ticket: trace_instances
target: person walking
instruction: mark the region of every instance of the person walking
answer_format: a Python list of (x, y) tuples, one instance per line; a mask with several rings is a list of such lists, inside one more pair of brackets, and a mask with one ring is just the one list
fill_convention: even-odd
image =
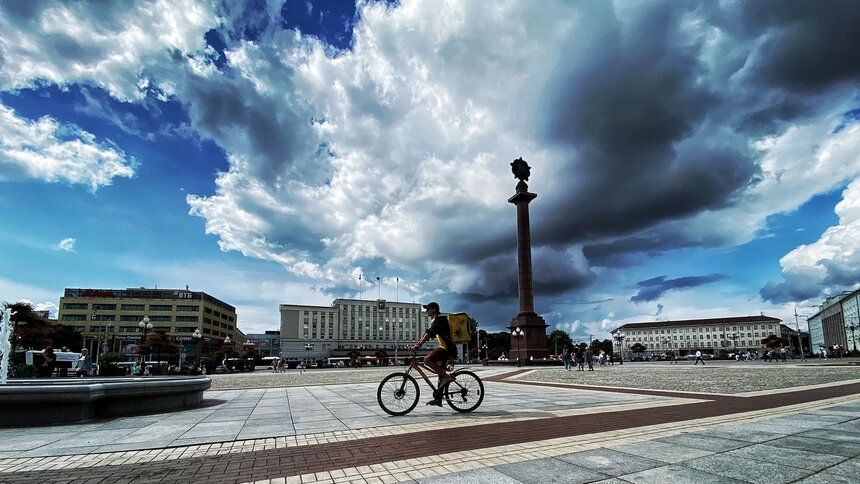
[(562, 358), (564, 363), (565, 371), (570, 372), (571, 362), (571, 354), (569, 349), (565, 346), (563, 347)]
[(81, 349), (81, 355), (79, 359), (76, 364), (76, 375), (79, 377), (84, 377), (92, 375), (92, 359), (87, 348)]
[(672, 365), (676, 365), (677, 363), (677, 357), (676, 353), (673, 352), (671, 356), (671, 360), (670, 364)]
[(586, 348), (585, 355), (585, 359), (588, 366), (588, 371), (594, 371), (593, 366), (593, 360), (594, 356), (593, 351), (590, 346)]
[(577, 345), (577, 349), (575, 355), (575, 359), (577, 366), (577, 371), (584, 371), (583, 364), (584, 366), (584, 360), (585, 358), (581, 347)]
[(702, 357), (702, 354), (700, 350), (697, 350), (695, 354), (696, 354), (696, 358), (695, 361), (694, 366), (698, 364), (701, 361), (702, 364), (705, 365), (705, 363)]

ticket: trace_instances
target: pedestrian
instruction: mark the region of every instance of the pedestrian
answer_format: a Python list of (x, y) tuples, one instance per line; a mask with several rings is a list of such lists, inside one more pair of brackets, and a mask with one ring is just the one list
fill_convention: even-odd
[(76, 364), (76, 375), (79, 377), (83, 377), (90, 376), (92, 372), (92, 359), (87, 348), (81, 349), (81, 355), (78, 360)]
[(698, 364), (700, 361), (703, 365), (704, 367), (705, 363), (702, 357), (702, 354), (700, 350), (697, 350), (695, 354), (696, 356), (694, 366)]
[(571, 363), (571, 354), (569, 349), (565, 346), (563, 347), (562, 358), (564, 363), (565, 371), (569, 372), (570, 371)]
[(584, 366), (584, 355), (581, 347), (577, 346), (577, 349), (575, 355), (575, 359), (577, 366), (577, 371), (584, 371), (583, 364)]
[(672, 352), (671, 356), (671, 360), (670, 364), (672, 365), (676, 365), (677, 363), (677, 357), (676, 353)]
[(586, 348), (585, 355), (585, 359), (588, 366), (588, 371), (594, 371), (593, 366), (593, 362), (594, 356), (593, 351), (590, 346)]
[(37, 372), (37, 376), (42, 377), (52, 377), (56, 366), (56, 355), (53, 348), (50, 345), (43, 350), (42, 355), (44, 360), (43, 364), (39, 367)]

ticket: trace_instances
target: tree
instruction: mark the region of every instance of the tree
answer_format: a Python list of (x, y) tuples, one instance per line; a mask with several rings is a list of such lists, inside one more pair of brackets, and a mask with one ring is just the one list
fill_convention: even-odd
[(646, 351), (647, 347), (641, 343), (637, 342), (638, 343), (634, 343), (630, 348), (630, 352), (631, 351), (635, 353), (641, 353)]
[(485, 333), (485, 338), (482, 338), (482, 345), (487, 344), (487, 353), (489, 359), (498, 359), (503, 353), (509, 356), (510, 352), (511, 336), (509, 332), (505, 331), (494, 333)]
[(774, 335), (769, 335), (769, 336), (761, 340), (762, 344), (772, 349), (779, 347), (789, 346), (788, 340), (784, 338)]
[(75, 330), (74, 326), (59, 324), (51, 327), (51, 340), (52, 338), (54, 348), (67, 348), (71, 351), (78, 352), (83, 348), (83, 338), (81, 334)]
[(155, 354), (159, 362), (162, 356), (168, 356), (179, 354), (181, 350), (180, 346), (172, 338), (167, 335), (167, 330), (163, 329), (154, 329), (148, 336), (146, 342), (137, 346), (137, 353), (143, 355), (150, 355)]
[(599, 354), (600, 351), (604, 351), (608, 355), (613, 353), (613, 343), (611, 339), (607, 339), (600, 341), (595, 339), (592, 343), (592, 347), (595, 352)]
[(567, 333), (561, 330), (556, 329), (550, 333), (547, 338), (547, 347), (552, 354), (560, 354), (564, 347), (571, 348), (573, 347), (573, 341)]
[(6, 303), (7, 310), (11, 311), (9, 320), (15, 324), (15, 347), (19, 346), (25, 349), (42, 349), (48, 346), (53, 346), (52, 333), (52, 329), (48, 320), (34, 312), (32, 305), (27, 302), (20, 302), (11, 304)]

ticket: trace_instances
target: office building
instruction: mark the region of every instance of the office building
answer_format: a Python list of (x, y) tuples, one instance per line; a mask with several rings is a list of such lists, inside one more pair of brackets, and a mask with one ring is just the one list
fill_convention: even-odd
[[(354, 351), (364, 355), (371, 355), (380, 350), (394, 355), (397, 351), (403, 352), (416, 342), (429, 325), (429, 320), (423, 312), (421, 304), (375, 300), (337, 299), (329, 306), (317, 306), (282, 304), (280, 310), (281, 357), (290, 358), (325, 358), (335, 356), (344, 356)], [(435, 347), (432, 339), (424, 348)]]
[[(204, 292), (187, 290), (134, 288), (122, 289), (92, 289), (66, 288), (59, 304), (58, 323), (72, 326), (84, 336), (85, 345), (94, 356), (102, 351), (118, 351), (131, 356), (133, 347), (141, 341), (144, 332), (139, 323), (147, 316), (153, 327), (150, 331), (162, 329), (180, 345), (187, 361), (196, 360), (198, 356), (210, 354), (220, 348), (226, 338), (237, 339), (237, 316), (235, 307)], [(194, 337), (194, 332), (199, 329), (201, 338)]]

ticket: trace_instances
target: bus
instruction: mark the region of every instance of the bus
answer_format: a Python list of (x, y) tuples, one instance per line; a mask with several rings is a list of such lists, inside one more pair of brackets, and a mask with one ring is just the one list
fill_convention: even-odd
[(265, 370), (274, 371), (280, 359), (280, 358), (273, 356), (269, 356), (267, 357), (263, 357), (258, 365), (255, 365), (254, 370), (259, 371)]

